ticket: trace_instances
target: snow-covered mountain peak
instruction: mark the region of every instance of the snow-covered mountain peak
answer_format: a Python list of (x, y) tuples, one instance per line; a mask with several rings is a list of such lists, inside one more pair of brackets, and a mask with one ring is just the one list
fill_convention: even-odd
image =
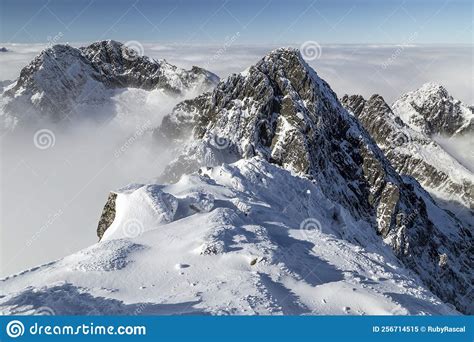
[[(470, 239), (468, 230), (456, 219), (438, 207), (414, 179), (399, 175), (358, 120), (344, 109), (329, 85), (310, 68), (297, 51), (290, 49), (279, 49), (270, 53), (242, 74), (235, 74), (219, 83), (214, 91), (178, 104), (155, 132), (155, 136), (175, 146), (177, 157), (169, 166), (161, 179), (172, 182), (178, 181), (182, 175), (196, 172), (202, 167), (212, 167), (257, 157), (314, 182), (326, 197), (340, 205), (358, 220), (368, 222), (394, 250), (395, 254), (420, 275), (443, 298), (451, 297), (452, 302), (465, 299), (455, 299), (437, 284), (441, 282), (451, 282), (439, 268), (438, 253), (445, 248), (453, 251), (466, 248), (465, 243)], [(369, 101), (386, 109), (386, 115), (394, 116), (381, 97), (374, 97)], [(455, 283), (466, 289), (467, 284), (460, 272)], [(406, 223), (401, 217), (412, 217)], [(422, 237), (437, 235), (435, 239)]]
[(281, 47), (273, 50), (268, 53), (261, 59), (259, 63), (266, 62), (271, 62), (275, 64), (280, 65), (283, 63), (295, 64), (298, 63), (304, 63), (304, 61), (299, 50), (295, 48), (287, 47)]
[(424, 133), (428, 135), (440, 134), (446, 136), (461, 135), (474, 132), (474, 114), (471, 108), (460, 101), (452, 97), (442, 85), (430, 82), (426, 83), (416, 90), (402, 95), (393, 105), (393, 111), (406, 123), (416, 130)]
[(219, 79), (215, 74), (201, 68), (194, 67), (190, 70), (185, 70), (163, 61), (157, 61), (141, 55), (143, 51), (138, 51), (124, 44), (111, 40), (94, 42), (87, 47), (77, 48), (67, 45), (55, 45), (44, 50), (25, 67), (21, 71), (17, 82), (3, 93), (4, 111), (3, 119), (8, 122), (27, 122), (45, 118), (60, 122), (64, 118), (81, 117), (89, 113), (99, 117), (101, 112), (113, 112), (113, 105), (110, 100), (118, 91), (130, 88), (146, 90), (157, 90), (169, 96), (183, 96), (187, 93), (198, 93), (210, 90), (216, 85)]
[[(80, 72), (86, 77), (95, 73), (94, 69), (90, 64), (88, 60), (83, 56), (79, 50), (68, 45), (54, 45), (44, 50), (25, 67), (21, 70), (20, 75), (16, 83), (15, 87), (10, 90), (7, 95), (17, 96), (26, 91), (43, 91), (46, 89), (57, 88), (56, 85), (63, 85), (72, 81), (74, 77), (73, 71)], [(59, 80), (55, 81), (59, 76)]]
[[(345, 94), (341, 99), (341, 101), (346, 108), (358, 117), (362, 112), (366, 106), (373, 109), (377, 109), (379, 115), (387, 116), (391, 117), (395, 117), (389, 105), (381, 95), (377, 94), (372, 94), (367, 100), (361, 95), (349, 95)], [(399, 123), (403, 125), (403, 124), (400, 119)]]
[[(310, 162), (306, 155), (311, 151), (305, 139), (310, 139), (307, 132), (338, 130), (337, 123), (342, 120), (339, 116), (349, 117), (330, 88), (305, 62), (298, 51), (293, 49), (278, 49), (273, 51), (247, 70), (246, 74), (235, 74), (220, 83), (211, 94), (206, 94), (194, 100), (186, 101), (178, 105), (172, 114), (164, 118), (163, 125), (157, 132), (157, 136), (163, 136), (169, 139), (180, 140), (189, 138), (187, 128), (192, 128), (195, 138), (205, 140), (222, 138), (228, 142), (222, 152), (227, 152), (229, 158), (251, 157), (258, 155), (282, 165), (296, 172), (307, 173), (311, 171)], [(295, 135), (292, 144), (285, 140), (286, 134)], [(334, 121), (330, 116), (337, 116)]]
[(275, 49), (270, 52), (260, 60), (257, 64), (268, 63), (274, 64), (276, 66), (284, 66), (289, 67), (294, 66), (298, 64), (302, 64), (302, 65), (306, 64), (299, 50), (294, 48), (286, 47), (282, 47)]
[(201, 174), (185, 175), (175, 184), (155, 185), (135, 185), (117, 192), (115, 220), (101, 242), (58, 261), (0, 280), (0, 313), (5, 314), (26, 314), (41, 306), (50, 307), (57, 315), (76, 314), (142, 315), (161, 314), (265, 315), (338, 314), (364, 315), (369, 314), (457, 314), (456, 310), (436, 298), (413, 273), (406, 269), (377, 235), (366, 223), (354, 220), (344, 209), (325, 198), (318, 186), (307, 179), (293, 176), (287, 171), (260, 158), (238, 160), (235, 164), (202, 169)]
[(435, 100), (448, 99), (450, 96), (448, 92), (445, 87), (438, 83), (432, 82), (428, 82), (423, 84), (420, 88), (415, 91), (421, 102), (429, 101), (431, 99)]
[(149, 90), (159, 88), (169, 92), (178, 94), (189, 89), (203, 86), (205, 91), (213, 88), (219, 79), (216, 75), (208, 71), (198, 67), (194, 67), (190, 70), (185, 70), (177, 67), (163, 60), (155, 60), (143, 55), (143, 51), (139, 51), (132, 46), (128, 46), (119, 42), (111, 40), (106, 40), (93, 43), (86, 47), (81, 48), (82, 53), (87, 57), (106, 80), (110, 86), (117, 87), (135, 87)]

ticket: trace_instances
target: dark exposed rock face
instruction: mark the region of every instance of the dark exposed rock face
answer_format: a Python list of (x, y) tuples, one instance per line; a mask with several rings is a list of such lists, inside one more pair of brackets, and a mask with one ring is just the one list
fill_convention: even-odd
[(10, 99), (5, 108), (5, 112), (15, 116), (19, 113), (39, 113), (39, 117), (44, 117), (57, 121), (71, 116), (85, 105), (99, 106), (107, 101), (113, 94), (111, 90), (119, 88), (138, 88), (147, 90), (160, 89), (171, 95), (180, 95), (187, 91), (197, 89), (205, 91), (213, 88), (218, 81), (218, 77), (212, 73), (194, 66), (191, 70), (184, 70), (170, 64), (163, 60), (157, 61), (144, 56), (133, 55), (135, 52), (119, 42), (111, 41), (101, 41), (79, 49), (66, 45), (55, 45), (42, 51), (32, 62), (21, 70), (20, 75), (15, 85), (2, 95)]
[(83, 55), (94, 65), (95, 69), (99, 71), (99, 76), (103, 82), (112, 87), (117, 87), (121, 88), (126, 87), (140, 88), (150, 90), (158, 88), (172, 93), (179, 94), (183, 91), (192, 88), (197, 85), (206, 87), (210, 89), (218, 82), (218, 77), (214, 74), (201, 68), (194, 66), (191, 70), (187, 71), (170, 64), (163, 60), (157, 61), (151, 59), (145, 56), (140, 56), (122, 44), (114, 41), (100, 41), (80, 49)]
[(472, 110), (467, 106), (452, 97), (443, 86), (432, 83), (426, 83), (418, 90), (402, 95), (393, 105), (394, 112), (400, 116), (407, 124), (420, 131), (428, 135), (439, 134), (446, 136), (470, 134), (474, 133), (474, 116)]
[[(67, 45), (57, 45), (43, 51), (29, 64), (21, 70), (20, 75), (15, 85), (2, 95), (13, 99), (5, 105), (5, 112), (14, 115), (25, 113), (29, 114), (34, 110), (55, 121), (59, 120), (70, 112), (76, 102), (75, 100), (82, 95), (88, 95), (83, 93), (91, 76), (97, 73), (88, 60), (76, 49)], [(93, 84), (94, 90), (100, 92), (104, 89), (97, 84)], [(86, 100), (89, 96), (83, 96)]]
[[(474, 185), (471, 180), (469, 171), (465, 170), (466, 178), (461, 179), (453, 178), (448, 169), (443, 168), (440, 164), (440, 158), (450, 158), (442, 148), (425, 134), (416, 132), (406, 125), (399, 117), (394, 114), (389, 106), (380, 95), (372, 95), (368, 101), (359, 95), (345, 96), (341, 99), (343, 106), (352, 112), (381, 148), (399, 174), (412, 176), (424, 186), (430, 189), (435, 189), (458, 201), (474, 211)], [(427, 153), (438, 154), (439, 158), (431, 158), (438, 163), (430, 162), (422, 157), (425, 153), (416, 152), (426, 147)], [(462, 165), (457, 165), (457, 169), (463, 169)]]
[(108, 195), (108, 198), (104, 207), (98, 224), (97, 231), (97, 235), (100, 241), (105, 232), (110, 226), (113, 222), (115, 218), (116, 212), (116, 202), (117, 194), (112, 192)]
[[(233, 75), (220, 83), (213, 92), (179, 104), (154, 133), (157, 138), (176, 144), (178, 157), (168, 168), (163, 177), (176, 180), (182, 173), (194, 171), (200, 166), (213, 166), (243, 158), (260, 157), (313, 180), (329, 198), (342, 205), (357, 218), (370, 222), (405, 265), (417, 272), (426, 284), (442, 299), (452, 303), (462, 312), (472, 312), (472, 295), (466, 295), (472, 279), (469, 249), (472, 244), (472, 238), (469, 232), (461, 226), (460, 222), (435, 205), (429, 196), (414, 179), (400, 176), (356, 118), (344, 109), (331, 89), (304, 61), (297, 51), (290, 49), (278, 49), (250, 68), (246, 74)], [(440, 254), (450, 254), (449, 261), (440, 267)], [(443, 217), (443, 227), (437, 226), (432, 217)]]

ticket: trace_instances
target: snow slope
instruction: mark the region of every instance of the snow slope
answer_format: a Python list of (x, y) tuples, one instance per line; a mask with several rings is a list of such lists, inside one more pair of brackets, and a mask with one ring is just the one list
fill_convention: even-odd
[(314, 183), (258, 158), (254, 158), (227, 165), (203, 169), (197, 174), (184, 176), (175, 185), (136, 185), (117, 191), (117, 207), (121, 213), (99, 243), (68, 257), (1, 280), (0, 307), (2, 314), (29, 314), (49, 308), (56, 314), (269, 314), (457, 314), (452, 307), (443, 303), (423, 286), (417, 276), (403, 266), (372, 229), (362, 222), (355, 222), (341, 206), (327, 199)]

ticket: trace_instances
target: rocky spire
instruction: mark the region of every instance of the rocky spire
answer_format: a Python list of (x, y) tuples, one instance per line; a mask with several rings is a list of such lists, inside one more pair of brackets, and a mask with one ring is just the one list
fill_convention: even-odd
[[(469, 263), (466, 256), (472, 238), (469, 231), (461, 226), (460, 222), (435, 205), (429, 196), (414, 179), (401, 177), (392, 166), (358, 120), (344, 109), (327, 83), (318, 76), (306, 63), (298, 51), (293, 49), (276, 49), (242, 74), (235, 74), (220, 83), (213, 92), (179, 104), (155, 132), (155, 137), (176, 144), (178, 157), (165, 172), (164, 178), (177, 180), (181, 174), (195, 171), (202, 166), (214, 166), (244, 158), (261, 158), (314, 181), (328, 198), (342, 205), (358, 219), (370, 222), (398, 257), (409, 267), (416, 271), (429, 287), (443, 299), (452, 303), (462, 310), (467, 311), (464, 293), (469, 287), (468, 275), (461, 270)], [(451, 266), (440, 266), (439, 259), (444, 249), (453, 255)], [(443, 216), (443, 227), (435, 225), (437, 215)], [(372, 100), (384, 107), (379, 97)], [(446, 281), (450, 286), (439, 285)]]

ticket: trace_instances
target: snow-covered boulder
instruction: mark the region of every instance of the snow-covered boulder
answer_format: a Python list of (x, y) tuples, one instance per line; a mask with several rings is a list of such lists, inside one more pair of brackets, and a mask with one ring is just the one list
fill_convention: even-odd
[(132, 238), (141, 235), (146, 231), (154, 229), (159, 225), (173, 221), (175, 215), (178, 208), (178, 201), (173, 195), (163, 192), (159, 185), (149, 184), (151, 185), (136, 185), (122, 189), (110, 195), (104, 209), (97, 231), (100, 241), (124, 238)]

